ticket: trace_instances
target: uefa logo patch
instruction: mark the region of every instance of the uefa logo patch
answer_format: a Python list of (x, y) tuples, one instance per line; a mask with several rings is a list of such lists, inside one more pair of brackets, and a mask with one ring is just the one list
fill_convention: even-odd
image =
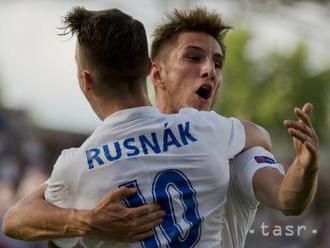
[(262, 163), (275, 164), (276, 162), (275, 160), (269, 157), (265, 156), (256, 156), (254, 157), (257, 163)]

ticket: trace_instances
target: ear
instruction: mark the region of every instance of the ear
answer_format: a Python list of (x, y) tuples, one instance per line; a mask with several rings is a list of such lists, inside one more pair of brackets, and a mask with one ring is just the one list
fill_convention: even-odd
[(87, 70), (84, 70), (80, 73), (82, 73), (82, 80), (83, 78), (82, 82), (83, 86), (82, 84), (82, 90), (85, 92), (87, 92), (93, 89), (94, 83), (91, 72)]
[(165, 89), (166, 85), (165, 86), (165, 81), (163, 78), (163, 66), (158, 62), (152, 62), (150, 71), (149, 76), (153, 84), (156, 88), (160, 88)]

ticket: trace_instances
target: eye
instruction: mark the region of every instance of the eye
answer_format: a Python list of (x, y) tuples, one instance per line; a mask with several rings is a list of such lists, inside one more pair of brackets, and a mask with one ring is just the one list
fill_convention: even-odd
[(187, 58), (195, 62), (200, 62), (201, 61), (201, 57), (196, 55), (188, 55)]
[(223, 62), (221, 61), (215, 60), (214, 62), (215, 68), (220, 69), (222, 68), (223, 64)]

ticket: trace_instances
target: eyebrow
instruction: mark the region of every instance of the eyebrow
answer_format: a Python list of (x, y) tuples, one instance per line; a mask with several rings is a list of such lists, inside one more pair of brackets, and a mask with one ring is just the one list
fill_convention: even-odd
[[(205, 52), (205, 49), (202, 48), (198, 46), (191, 45), (186, 47), (183, 49), (195, 50), (201, 52)], [(213, 59), (219, 60), (223, 60), (224, 58), (224, 56), (220, 53), (214, 53), (212, 57), (213, 57)]]

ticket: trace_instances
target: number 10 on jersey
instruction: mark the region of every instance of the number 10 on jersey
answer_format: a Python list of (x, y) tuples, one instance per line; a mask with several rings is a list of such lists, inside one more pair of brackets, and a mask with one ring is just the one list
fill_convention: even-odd
[[(158, 173), (153, 180), (152, 188), (153, 202), (161, 206), (161, 209), (165, 211), (166, 215), (163, 222), (160, 226), (161, 233), (157, 232), (154, 237), (141, 241), (142, 247), (148, 248), (157, 247), (161, 247), (162, 242), (160, 236), (161, 234), (167, 240), (167, 244), (172, 248), (186, 248), (195, 247), (200, 238), (201, 232), (201, 223), (202, 219), (199, 214), (198, 207), (198, 203), (196, 199), (196, 192), (185, 174), (178, 170), (170, 169), (172, 170), (165, 170)], [(147, 203), (139, 188), (137, 180), (133, 180), (119, 186), (133, 187), (137, 189), (137, 193), (124, 200), (125, 204), (129, 207), (136, 207), (147, 204)], [(176, 210), (173, 206), (173, 195), (170, 194), (174, 190), (178, 193), (183, 210), (183, 215), (181, 216), (176, 215)], [(184, 223), (186, 227), (190, 227), (185, 230), (179, 222)], [(171, 187), (173, 190), (169, 191)]]

